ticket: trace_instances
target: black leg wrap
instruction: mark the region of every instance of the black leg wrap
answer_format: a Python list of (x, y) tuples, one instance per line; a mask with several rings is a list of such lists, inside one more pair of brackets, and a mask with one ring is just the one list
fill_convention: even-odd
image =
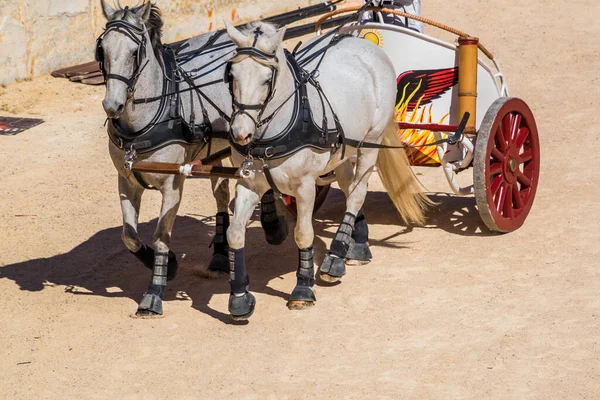
[(345, 262), (345, 258), (349, 250), (353, 244), (352, 233), (356, 218), (352, 213), (346, 213), (340, 226), (331, 244), (329, 253), (325, 258), (320, 267), (320, 272), (335, 277), (341, 277), (345, 275), (346, 271)]
[(263, 228), (267, 242), (272, 245), (279, 245), (284, 242), (288, 235), (288, 225), (286, 219), (277, 215), (277, 212), (275, 202), (276, 202), (273, 190), (268, 190), (263, 196), (261, 202), (261, 224)]
[(227, 254), (228, 254), (229, 247), (227, 241), (226, 233), (229, 226), (229, 214), (226, 212), (219, 212), (216, 216), (216, 232), (213, 240), (214, 250), (213, 256), (209, 265), (209, 271), (216, 272), (229, 273), (229, 263)]
[(314, 252), (312, 246), (306, 249), (299, 249), (299, 263), (297, 273), (297, 285), (294, 289), (290, 297), (290, 301), (299, 301), (316, 302), (316, 297), (313, 290), (314, 282)]
[(352, 235), (352, 237), (356, 243), (366, 243), (368, 240), (369, 233), (367, 221), (366, 220), (362, 208), (361, 209), (356, 218)]
[[(148, 269), (153, 270), (154, 266), (155, 255), (154, 251), (150, 246), (143, 245), (137, 252), (132, 252), (133, 255), (145, 265)], [(169, 251), (168, 269), (167, 274), (167, 280), (171, 280), (175, 278), (177, 273), (178, 267), (178, 262), (175, 253)]]
[(347, 259), (362, 261), (370, 261), (372, 258), (372, 254), (369, 248), (368, 241), (368, 234), (369, 236), (368, 226), (362, 208), (359, 212), (354, 225), (354, 229), (352, 235), (353, 243), (346, 255)]
[[(249, 279), (246, 272), (244, 249), (229, 249), (230, 277), (231, 294), (229, 300), (229, 312), (233, 319), (238, 320), (244, 320), (249, 318), (253, 313), (256, 303), (256, 299), (248, 290)], [(234, 293), (243, 293), (243, 296), (235, 296)]]
[(352, 235), (354, 228), (356, 217), (350, 213), (346, 213), (341, 224), (337, 231), (331, 244), (329, 254), (342, 258), (344, 258), (352, 244)]
[(154, 264), (152, 280), (139, 305), (137, 315), (163, 315), (162, 296), (166, 288), (167, 280), (167, 273), (169, 262), (169, 253), (156, 253), (154, 259)]

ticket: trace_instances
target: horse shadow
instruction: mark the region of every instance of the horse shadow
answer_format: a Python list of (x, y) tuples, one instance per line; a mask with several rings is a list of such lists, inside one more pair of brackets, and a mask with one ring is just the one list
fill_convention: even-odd
[[(0, 270), (0, 279), (11, 279), (24, 291), (41, 292), (47, 287), (64, 286), (67, 293), (115, 298), (128, 298), (137, 303), (141, 298), (151, 277), (151, 271), (143, 266), (125, 247), (121, 240), (122, 226), (115, 226), (98, 232), (68, 252), (51, 257), (35, 259), (4, 266)], [(172, 250), (179, 256), (180, 264), (178, 276), (168, 284), (166, 294), (162, 297), (166, 301), (181, 300), (192, 301), (192, 307), (224, 323), (234, 323), (228, 314), (223, 313), (210, 306), (212, 295), (229, 294), (229, 285), (226, 279), (205, 279), (194, 272), (196, 266), (209, 263), (213, 251), (209, 249), (214, 233), (214, 217), (199, 216), (177, 216), (173, 233)], [(281, 246), (269, 246), (264, 238), (264, 233), (258, 222), (258, 212), (254, 213), (252, 224), (246, 229), (246, 256), (252, 291), (287, 300), (289, 294), (272, 288), (268, 284), (275, 279), (283, 279), (284, 275), (295, 272), (297, 268), (297, 249), (293, 239), (294, 218), (288, 218), (290, 235)], [(428, 212), (428, 222), (424, 229), (439, 229), (462, 236), (482, 236), (491, 235), (479, 217), (473, 197), (458, 197), (436, 193), (428, 195), (437, 204)], [(371, 245), (397, 249), (407, 248), (410, 244), (406, 235), (414, 229), (402, 222), (386, 192), (369, 192), (363, 209), (370, 225), (393, 225), (398, 227), (398, 231), (384, 238), (370, 241)], [(345, 197), (339, 189), (332, 188), (325, 204), (315, 214), (314, 222), (315, 232), (315, 260), (322, 260), (328, 249), (323, 238), (332, 239), (345, 211)], [(156, 219), (138, 226), (140, 236), (148, 244), (156, 223)]]
[[(64, 286), (67, 293), (84, 296), (99, 296), (111, 298), (128, 298), (137, 303), (141, 298), (151, 277), (151, 271), (143, 266), (126, 248), (121, 240), (122, 226), (101, 230), (68, 252), (51, 257), (35, 259), (0, 267), (0, 278), (14, 281), (22, 291), (41, 292), (47, 287)], [(231, 293), (226, 276), (221, 279), (208, 279), (197, 274), (195, 270), (198, 265), (208, 264), (212, 255), (211, 242), (214, 235), (214, 217), (197, 218), (182, 216), (176, 219), (171, 247), (178, 257), (180, 266), (177, 277), (168, 284), (163, 300), (168, 301), (179, 300), (192, 301), (192, 307), (224, 323), (234, 323), (228, 314), (222, 313), (209, 305), (213, 295)], [(269, 246), (264, 238), (264, 233), (259, 223), (254, 222), (247, 230), (246, 256), (252, 291), (288, 300), (288, 294), (269, 287), (269, 282), (274, 279), (283, 279), (283, 275), (297, 271), (297, 251), (294, 241), (289, 238), (280, 246)], [(139, 225), (138, 230), (145, 243), (149, 243), (157, 219)], [(320, 244), (319, 248), (324, 249), (324, 244)], [(132, 314), (135, 309), (132, 305)]]

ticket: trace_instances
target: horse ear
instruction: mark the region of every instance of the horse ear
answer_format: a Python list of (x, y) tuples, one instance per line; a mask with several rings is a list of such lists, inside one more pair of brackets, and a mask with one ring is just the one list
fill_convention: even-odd
[(152, 4), (150, 1), (142, 5), (143, 9), (141, 17), (141, 21), (144, 23), (148, 22), (151, 16), (152, 8)]
[(273, 41), (274, 48), (279, 48), (282, 44), (285, 37), (285, 34), (287, 27), (285, 26), (275, 32), (277, 33), (275, 35), (273, 38), (274, 43)]
[(247, 36), (245, 35), (240, 31), (228, 22), (224, 21), (228, 35), (234, 44), (239, 47), (245, 47), (248, 40)]
[(151, 2), (147, 2), (131, 10), (132, 12), (135, 16), (142, 24), (144, 24), (150, 20), (152, 9), (152, 4)]
[(101, 0), (102, 10), (103, 8), (103, 13), (107, 20), (110, 21), (115, 17), (116, 11), (116, 10), (112, 8), (110, 4), (105, 0)]

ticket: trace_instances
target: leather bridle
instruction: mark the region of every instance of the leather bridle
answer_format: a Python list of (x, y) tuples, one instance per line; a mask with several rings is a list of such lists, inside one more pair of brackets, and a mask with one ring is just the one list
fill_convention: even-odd
[[(133, 24), (123, 20), (115, 20), (107, 23), (105, 30), (98, 38), (96, 44), (96, 61), (98, 61), (105, 80), (114, 79), (124, 82), (127, 86), (128, 100), (134, 97), (135, 86), (141, 74), (150, 61), (147, 59), (143, 66), (141, 65), (146, 55), (146, 31), (145, 26), (141, 28)], [(104, 65), (104, 54), (102, 46), (102, 42), (105, 36), (111, 31), (115, 31), (124, 35), (134, 42), (138, 47), (135, 62), (135, 70), (130, 78), (117, 74), (107, 74)]]
[[(278, 71), (278, 59), (276, 55), (267, 53), (255, 47), (258, 38), (262, 33), (258, 28), (254, 31), (255, 37), (252, 47), (241, 47), (237, 48), (235, 56), (226, 65), (224, 81), (229, 84), (229, 89), (232, 99), (232, 106), (233, 112), (231, 116), (231, 125), (237, 115), (245, 114), (252, 120), (257, 130), (263, 126), (269, 119), (262, 120), (262, 116), (268, 104), (274, 97)], [(271, 68), (272, 74), (269, 82), (267, 96), (263, 102), (255, 104), (246, 104), (238, 102), (235, 98), (233, 91), (233, 77), (231, 73), (231, 68), (233, 63), (238, 62), (239, 56), (246, 56), (251, 58), (262, 64), (268, 63), (267, 67)], [(258, 115), (256, 119), (247, 111), (258, 111)]]

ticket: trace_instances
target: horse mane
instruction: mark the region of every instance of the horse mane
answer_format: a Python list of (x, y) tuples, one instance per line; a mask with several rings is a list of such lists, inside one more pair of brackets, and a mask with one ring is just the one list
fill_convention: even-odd
[[(162, 30), (164, 23), (161, 10), (159, 8), (155, 3), (151, 3), (151, 9), (149, 18), (145, 25), (147, 29), (151, 40), (152, 46), (155, 51), (162, 50)], [(127, 6), (123, 8), (119, 2), (117, 2), (117, 7), (114, 19), (112, 20), (123, 20), (138, 26), (142, 27), (141, 20), (137, 17), (137, 13), (143, 9), (146, 5), (146, 3), (131, 8)]]

